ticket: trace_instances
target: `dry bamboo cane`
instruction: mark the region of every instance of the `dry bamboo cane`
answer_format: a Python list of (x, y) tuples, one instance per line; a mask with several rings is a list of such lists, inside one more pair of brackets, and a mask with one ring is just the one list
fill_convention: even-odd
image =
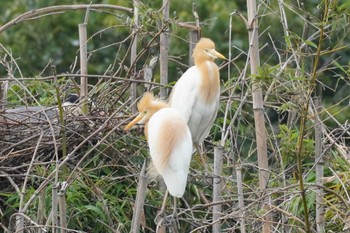
[(85, 115), (87, 112), (87, 104), (85, 100), (88, 92), (88, 79), (86, 75), (87, 75), (87, 32), (86, 28), (87, 24), (85, 23), (81, 23), (83, 24), (79, 24), (79, 33), (80, 53), (80, 72), (81, 76), (80, 91), (80, 98), (84, 100), (83, 104), (82, 105), (82, 111)]
[(60, 225), (61, 229), (61, 233), (67, 233), (66, 228), (67, 230), (67, 206), (65, 194), (66, 196), (66, 194), (64, 189), (61, 189), (58, 193), (58, 197), (59, 215)]
[[(262, 90), (259, 82), (254, 81), (252, 85), (252, 90), (253, 106), (257, 146), (258, 163), (259, 169), (259, 187), (262, 194), (266, 189), (269, 177), (268, 165), (267, 150), (267, 141), (265, 128), (264, 109)], [(258, 35), (259, 37), (258, 30), (257, 9), (255, 0), (247, 0), (248, 21), (249, 45), (249, 52), (251, 76), (258, 75), (258, 69), (260, 65), (259, 50)], [(270, 215), (266, 214), (264, 218), (263, 227), (262, 233), (272, 232), (271, 231)], [(267, 203), (263, 203), (263, 207), (268, 213), (269, 209), (269, 205)]]
[(57, 232), (58, 222), (58, 193), (59, 183), (57, 182), (56, 181), (53, 185), (52, 190), (52, 194), (51, 208), (52, 230), (53, 233)]
[[(168, 51), (169, 41), (168, 37), (169, 37), (168, 33), (168, 29), (164, 30), (160, 35), (160, 83), (165, 85), (168, 84)], [(169, 18), (169, 14), (170, 0), (163, 0), (162, 11), (163, 17), (162, 21), (161, 28), (164, 28), (168, 22)], [(163, 100), (167, 98), (167, 89), (163, 87), (163, 88), (160, 89), (160, 96)]]
[(222, 183), (223, 183), (221, 178), (223, 159), (223, 147), (219, 146), (218, 146), (214, 148), (214, 168), (213, 189), (213, 214), (212, 219), (213, 217), (213, 223), (212, 232), (215, 233), (220, 233), (221, 231), (221, 223), (220, 218), (221, 216), (222, 204), (216, 204), (214, 203), (219, 203), (221, 202), (222, 190)]
[[(134, 63), (137, 57), (137, 51), (138, 35), (138, 31), (139, 11), (139, 4), (138, 0), (134, 0), (133, 2), (134, 8), (134, 18), (132, 28), (133, 26), (133, 37), (131, 50), (130, 59), (130, 67), (134, 70), (130, 73), (134, 74), (130, 77), (133, 77), (136, 73), (136, 66), (132, 64)], [(131, 97), (132, 103), (134, 103), (131, 108), (133, 114), (137, 112), (136, 104), (137, 92), (137, 83), (133, 82), (131, 84)]]
[(130, 233), (138, 233), (139, 231), (141, 218), (145, 199), (146, 197), (147, 184), (146, 167), (146, 161), (145, 161), (142, 168), (140, 173), (138, 186), (137, 188), (137, 192), (133, 214)]
[(4, 110), (6, 106), (7, 99), (8, 85), (8, 81), (4, 81), (0, 82), (0, 110)]
[(241, 233), (246, 233), (245, 217), (244, 212), (245, 207), (244, 202), (243, 187), (242, 168), (241, 162), (239, 161), (236, 165), (237, 183), (238, 204), (240, 211), (240, 227)]
[(321, 109), (321, 102), (320, 97), (316, 97), (314, 102), (315, 104), (316, 114), (317, 112), (315, 119), (315, 152), (316, 168), (315, 166), (316, 174), (316, 184), (318, 188), (316, 190), (316, 224), (317, 232), (320, 233), (326, 232), (324, 230), (324, 218), (323, 195), (323, 190), (321, 187), (323, 184), (323, 163), (324, 163), (322, 155), (322, 124), (320, 120), (319, 116)]
[[(160, 83), (165, 85), (168, 84), (168, 43), (169, 45), (168, 38), (168, 30), (166, 30), (160, 33), (160, 54), (159, 58), (160, 62)], [(163, 0), (162, 7), (162, 12), (163, 16), (161, 24), (161, 28), (164, 28), (166, 23), (168, 23), (169, 15), (170, 0)], [(163, 87), (163, 88), (160, 89), (160, 98), (165, 100), (167, 97), (167, 89)], [(157, 229), (157, 233), (165, 233), (167, 229), (164, 225), (162, 225)], [(159, 185), (161, 190), (165, 192), (166, 188), (165, 184), (162, 180)], [(176, 224), (173, 224), (175, 229), (176, 231)], [(169, 228), (171, 229), (171, 225)]]
[(197, 12), (196, 11), (196, 5), (197, 4), (193, 3), (192, 8), (192, 13), (195, 19), (196, 29), (193, 29), (189, 31), (189, 42), (190, 40), (189, 47), (189, 63), (188, 61), (189, 67), (190, 67), (194, 65), (193, 56), (192, 56), (194, 48), (200, 37), (200, 30), (199, 17)]
[[(46, 193), (47, 187), (46, 187), (39, 193), (38, 198), (38, 206), (37, 217), (37, 221), (39, 225), (43, 225), (45, 224), (44, 220), (45, 220), (46, 200), (47, 192)], [(44, 233), (45, 231), (44, 232), (41, 228), (40, 230), (39, 228), (38, 233)]]

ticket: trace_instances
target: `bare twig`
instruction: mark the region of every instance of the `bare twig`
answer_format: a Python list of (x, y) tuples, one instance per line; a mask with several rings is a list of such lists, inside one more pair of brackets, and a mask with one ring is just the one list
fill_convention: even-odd
[(87, 4), (85, 5), (63, 5), (53, 6), (32, 10), (27, 12), (17, 17), (0, 27), (0, 33), (12, 26), (17, 25), (22, 22), (36, 18), (56, 13), (61, 13), (65, 11), (71, 10), (75, 11), (76, 10), (86, 10), (87, 8), (96, 9), (109, 9), (125, 11), (125, 12), (132, 13), (133, 9), (125, 7), (113, 5), (105, 4)]

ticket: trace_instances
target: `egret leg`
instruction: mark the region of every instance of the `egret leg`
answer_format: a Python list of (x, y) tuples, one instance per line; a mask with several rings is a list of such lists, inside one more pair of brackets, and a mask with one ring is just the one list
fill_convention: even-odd
[(173, 217), (177, 217), (177, 210), (176, 205), (177, 205), (176, 201), (176, 197), (172, 197), (174, 198), (174, 204), (173, 202), (174, 206), (173, 213)]
[(208, 171), (208, 166), (204, 158), (200, 145), (196, 143), (194, 143), (194, 145), (200, 157), (201, 162), (204, 168), (206, 173), (208, 173), (209, 169)]
[(159, 213), (158, 214), (158, 215), (162, 215), (165, 211), (167, 198), (169, 193), (167, 189), (163, 200), (163, 201), (161, 209)]
[(173, 213), (172, 216), (174, 221), (172, 225), (173, 225), (173, 227), (174, 233), (176, 233), (179, 231), (177, 230), (179, 227), (179, 223), (177, 215), (177, 198), (175, 197), (173, 197), (174, 201)]
[(157, 215), (155, 219), (155, 223), (159, 225), (162, 221), (161, 220), (157, 220), (164, 214), (166, 208), (166, 204), (167, 198), (169, 193), (167, 189), (163, 200), (162, 206), (160, 211)]

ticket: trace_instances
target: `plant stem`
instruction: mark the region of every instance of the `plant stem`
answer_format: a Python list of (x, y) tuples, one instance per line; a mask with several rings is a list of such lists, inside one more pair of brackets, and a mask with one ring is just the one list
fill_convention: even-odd
[(302, 172), (302, 161), (301, 156), (303, 144), (303, 137), (305, 129), (305, 123), (308, 109), (309, 101), (307, 101), (307, 103), (302, 113), (300, 125), (300, 132), (297, 144), (297, 163), (299, 179), (299, 188), (301, 192), (301, 196), (304, 210), (305, 223), (306, 233), (310, 233), (310, 228), (309, 215), (306, 198)]
[(319, 41), (317, 49), (313, 66), (313, 70), (309, 84), (309, 90), (306, 97), (306, 103), (302, 112), (300, 126), (300, 132), (297, 144), (297, 157), (299, 181), (299, 186), (301, 193), (302, 200), (304, 211), (306, 233), (310, 233), (311, 231), (310, 227), (309, 214), (305, 192), (306, 191), (304, 185), (303, 181), (302, 168), (302, 161), (301, 157), (303, 145), (303, 141), (305, 130), (305, 123), (307, 119), (307, 116), (309, 108), (310, 99), (313, 92), (315, 88), (317, 75), (317, 68), (321, 52), (321, 48), (324, 35), (324, 28), (323, 23), (327, 21), (328, 13), (328, 0), (325, 0), (324, 3), (325, 4), (324, 8), (324, 12), (323, 19), (320, 26), (320, 34)]

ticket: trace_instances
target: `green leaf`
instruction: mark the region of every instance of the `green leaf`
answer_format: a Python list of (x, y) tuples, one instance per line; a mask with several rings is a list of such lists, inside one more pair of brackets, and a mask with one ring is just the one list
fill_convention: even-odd
[(87, 205), (83, 207), (85, 208), (85, 209), (93, 212), (97, 214), (98, 216), (103, 217), (104, 220), (105, 215), (103, 211), (97, 207), (92, 205)]
[(305, 40), (304, 43), (308, 45), (317, 49), (318, 46), (313, 42), (308, 40)]

